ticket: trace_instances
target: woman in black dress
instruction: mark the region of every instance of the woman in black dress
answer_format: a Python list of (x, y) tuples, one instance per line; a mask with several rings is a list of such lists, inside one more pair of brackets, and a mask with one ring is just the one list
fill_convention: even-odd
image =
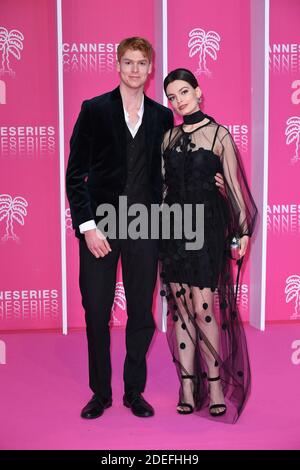
[[(167, 337), (180, 382), (178, 413), (187, 414), (196, 411), (200, 414), (234, 423), (242, 411), (250, 390), (250, 371), (246, 340), (236, 301), (230, 246), (233, 237), (239, 237), (238, 273), (253, 232), (257, 210), (249, 190), (239, 155), (229, 131), (199, 109), (201, 91), (194, 75), (186, 69), (175, 69), (164, 80), (164, 89), (175, 112), (183, 117), (183, 124), (175, 127), (166, 133), (163, 144), (164, 182), (164, 204), (170, 206), (175, 203), (181, 205), (190, 204), (192, 208), (193, 227), (195, 228), (196, 204), (204, 204), (204, 243), (201, 249), (187, 250), (185, 238), (177, 239), (175, 235), (175, 218), (171, 224), (171, 237), (161, 241), (160, 257), (162, 262), (161, 276), (165, 286), (161, 293), (168, 300), (168, 326)], [(221, 193), (215, 183), (215, 176), (218, 172), (223, 175), (225, 190)]]

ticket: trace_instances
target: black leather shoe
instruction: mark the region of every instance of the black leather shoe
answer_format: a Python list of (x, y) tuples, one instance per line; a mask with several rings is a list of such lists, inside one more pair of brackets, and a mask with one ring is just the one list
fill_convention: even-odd
[(92, 399), (88, 402), (86, 406), (82, 409), (81, 413), (81, 417), (85, 419), (94, 419), (100, 417), (103, 413), (106, 408), (109, 408), (112, 404), (112, 400), (110, 399), (106, 400), (98, 398), (97, 395), (93, 395)]
[(152, 406), (145, 400), (141, 394), (136, 394), (132, 396), (130, 396), (124, 395), (123, 400), (123, 404), (128, 408), (130, 408), (133, 414), (138, 417), (150, 417), (154, 415), (154, 410)]

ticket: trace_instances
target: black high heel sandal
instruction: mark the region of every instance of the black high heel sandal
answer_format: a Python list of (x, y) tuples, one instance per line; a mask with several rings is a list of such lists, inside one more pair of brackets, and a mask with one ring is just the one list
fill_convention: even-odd
[[(177, 411), (178, 413), (183, 415), (192, 414), (194, 411), (194, 406), (191, 405), (191, 404), (183, 402), (179, 402), (177, 406)], [(191, 379), (191, 380), (195, 379), (195, 376), (193, 375), (182, 375), (181, 378), (184, 379)], [(179, 410), (178, 407), (185, 407), (189, 409), (187, 410)]]
[[(209, 412), (211, 416), (216, 417), (224, 415), (226, 413), (227, 407), (225, 403), (221, 403), (223, 404), (213, 404), (209, 406)], [(211, 382), (220, 380), (220, 376), (215, 377), (209, 378), (208, 379), (208, 381)], [(213, 411), (219, 408), (223, 408), (222, 411), (216, 412), (218, 411)]]

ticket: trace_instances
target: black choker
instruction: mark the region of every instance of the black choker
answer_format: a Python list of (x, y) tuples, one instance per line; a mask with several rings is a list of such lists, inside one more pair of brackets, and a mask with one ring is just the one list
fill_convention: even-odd
[(206, 115), (200, 110), (197, 111), (191, 114), (185, 115), (183, 117), (183, 123), (189, 125), (201, 122), (202, 120), (206, 118)]

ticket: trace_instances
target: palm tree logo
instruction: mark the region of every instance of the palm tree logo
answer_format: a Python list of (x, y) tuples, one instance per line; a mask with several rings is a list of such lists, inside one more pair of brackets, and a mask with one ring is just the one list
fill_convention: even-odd
[(6, 232), (1, 240), (6, 241), (11, 238), (16, 241), (20, 238), (14, 233), (13, 226), (14, 221), (18, 222), (20, 225), (24, 225), (24, 218), (27, 214), (26, 208), (28, 205), (27, 201), (23, 198), (19, 196), (13, 198), (8, 194), (0, 194), (0, 222), (6, 218)]
[(300, 276), (298, 275), (290, 275), (286, 280), (285, 295), (286, 293), (286, 303), (288, 303), (293, 299), (295, 299), (295, 309), (293, 313), (290, 318), (291, 319), (300, 319)]
[(196, 28), (191, 30), (189, 34), (188, 48), (190, 49), (189, 53), (189, 57), (193, 57), (197, 53), (199, 53), (199, 61), (198, 68), (195, 75), (207, 74), (206, 75), (210, 76), (211, 74), (207, 67), (206, 62), (206, 55), (210, 56), (213, 60), (217, 60), (217, 52), (220, 48), (219, 43), (221, 38), (217, 32), (213, 31), (209, 31), (206, 33), (202, 28)]
[(300, 158), (298, 153), (299, 151), (300, 126), (300, 117), (296, 116), (293, 116), (288, 119), (286, 123), (287, 127), (285, 131), (286, 139), (286, 145), (290, 145), (294, 140), (296, 144), (296, 150), (295, 154), (291, 160), (292, 164), (296, 163)]
[(9, 54), (12, 54), (19, 61), (21, 57), (20, 51), (23, 50), (23, 42), (24, 38), (23, 34), (19, 31), (15, 29), (8, 31), (5, 27), (0, 27), (0, 51), (2, 51), (2, 61), (0, 71), (0, 75), (8, 74), (13, 77), (15, 76), (15, 72), (10, 68), (9, 58)]
[(121, 321), (116, 317), (116, 306), (118, 306), (121, 310), (125, 311), (126, 309), (126, 299), (125, 292), (123, 284), (123, 282), (117, 282), (116, 284), (114, 301), (111, 313), (112, 316), (111, 323), (112, 326), (116, 326), (121, 325)]

